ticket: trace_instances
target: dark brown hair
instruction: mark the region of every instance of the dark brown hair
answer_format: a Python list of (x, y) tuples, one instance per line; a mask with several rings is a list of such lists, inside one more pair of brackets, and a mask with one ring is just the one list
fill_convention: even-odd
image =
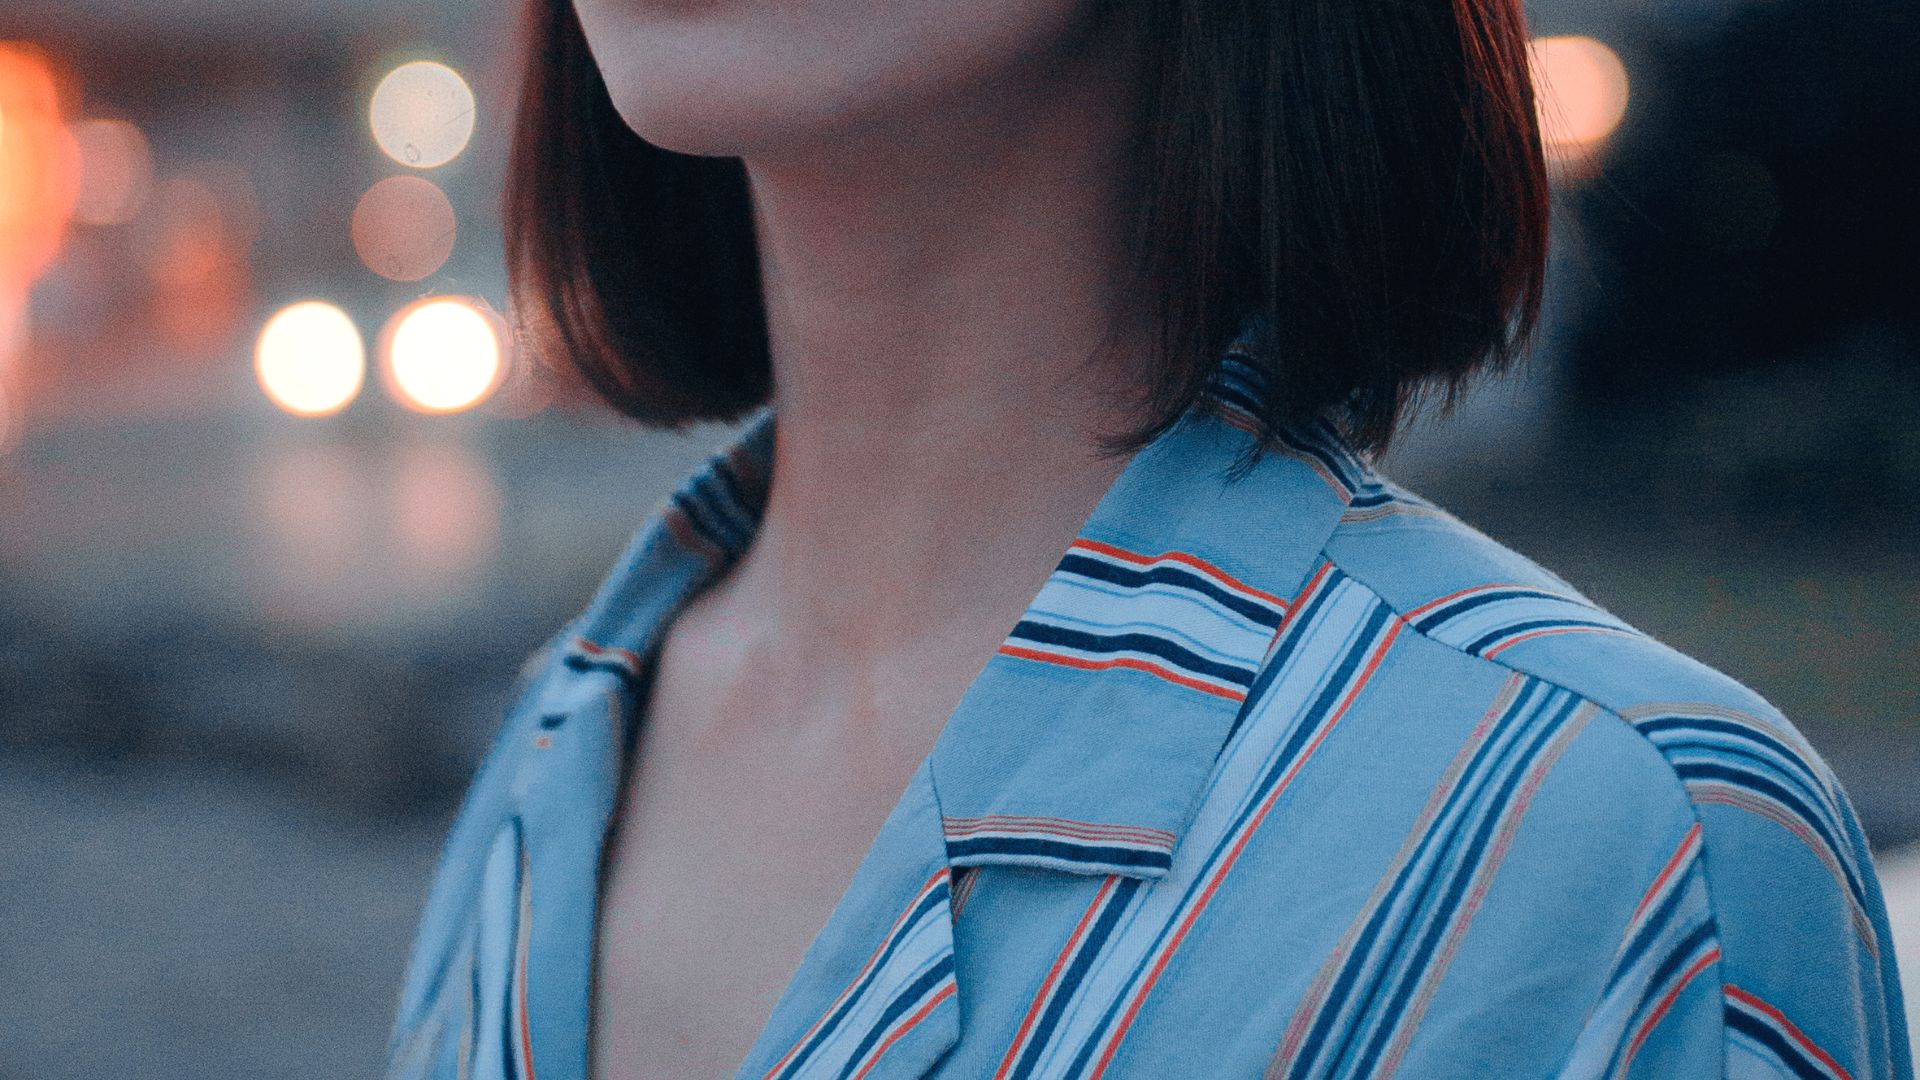
[[(1384, 449), (1413, 400), (1438, 388), (1450, 404), (1468, 374), (1508, 365), (1537, 319), (1547, 240), (1547, 190), (1519, 0), (1132, 0), (1145, 5), (1160, 52), (1149, 65), (1150, 149), (1134, 241), (1159, 302), (1146, 416), (1114, 445), (1140, 446), (1187, 409), (1247, 316), (1261, 315), (1268, 329), (1257, 361), (1272, 381), (1263, 423), (1270, 430), (1327, 415), (1362, 449)], [(690, 156), (649, 145), (621, 121), (592, 58), (570, 0), (529, 0), (528, 64), (513, 141), (505, 208), (510, 291), (523, 338), (539, 355), (557, 357), (618, 412), (656, 426), (738, 417), (767, 398), (771, 380), (765, 315), (745, 170), (739, 158)]]

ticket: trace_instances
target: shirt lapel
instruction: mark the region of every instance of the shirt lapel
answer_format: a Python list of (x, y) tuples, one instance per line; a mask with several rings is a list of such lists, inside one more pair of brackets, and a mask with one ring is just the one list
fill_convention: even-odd
[(1267, 649), (1366, 470), (1364, 465), (1325, 427), (1291, 434), (1242, 473), (1234, 471), (1253, 445), (1250, 407), (1263, 392), (1256, 372), (1230, 354), (1213, 381), (1207, 403), (1138, 453), (1097, 506), (1032, 603), (964, 696), (929, 758), (950, 866), (1010, 864), (1152, 879), (1165, 874)]
[[(1261, 327), (1253, 319), (1216, 369), (1201, 403), (1132, 458), (968, 691), (873, 844), (854, 882), (795, 973), (740, 1077), (910, 1077), (925, 1074), (958, 1039), (965, 988), (954, 983), (951, 892), (955, 870), (994, 864), (1151, 879), (1165, 874), (1264, 655), (1367, 468), (1324, 423), (1290, 433), (1256, 454), (1254, 417), (1266, 390), (1245, 357)], [(758, 525), (772, 460), (774, 415), (760, 409), (733, 444), (683, 483), (638, 533), (586, 610), (556, 638), (545, 673), (519, 707), (506, 737), (524, 737), (511, 792), (527, 847), (528, 969), (521, 972), (532, 1065), (547, 1075), (584, 1075), (599, 854), (614, 805), (645, 659), (681, 604), (744, 553)], [(565, 883), (544, 896), (540, 882)]]
[(738, 1075), (739, 1080), (797, 1080), (805, 1078), (919, 1077), (928, 1072), (959, 1038), (961, 1009), (956, 980), (951, 907), (953, 878), (940, 837), (939, 812), (924, 762), (879, 832), (849, 888), (799, 966)]

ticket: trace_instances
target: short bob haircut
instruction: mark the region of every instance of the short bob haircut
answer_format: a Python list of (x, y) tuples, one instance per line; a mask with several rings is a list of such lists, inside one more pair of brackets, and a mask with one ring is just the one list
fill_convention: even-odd
[[(1156, 291), (1154, 354), (1145, 360), (1139, 428), (1112, 437), (1108, 449), (1138, 448), (1177, 419), (1203, 390), (1210, 372), (1250, 313), (1264, 317), (1268, 333), (1255, 359), (1270, 380), (1263, 434), (1324, 416), (1361, 450), (1383, 451), (1411, 405), (1438, 389), (1450, 405), (1470, 373), (1506, 367), (1523, 347), (1537, 319), (1547, 243), (1548, 183), (1534, 107), (1520, 0), (1128, 0), (1148, 5), (1148, 40), (1162, 44), (1149, 66), (1146, 188), (1132, 225), (1143, 277)], [(738, 418), (769, 397), (769, 346), (745, 169), (740, 158), (683, 155), (644, 142), (617, 115), (569, 0), (529, 0), (527, 68), (512, 145), (505, 204), (510, 295), (524, 345), (574, 371), (615, 411), (655, 427)]]

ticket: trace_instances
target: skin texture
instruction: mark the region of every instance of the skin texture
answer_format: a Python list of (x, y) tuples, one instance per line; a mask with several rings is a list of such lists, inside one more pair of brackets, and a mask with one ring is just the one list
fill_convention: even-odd
[(1097, 453), (1098, 438), (1130, 424), (1145, 305), (1122, 238), (1139, 168), (1141, 48), (1132, 6), (1088, 0), (579, 0), (583, 28), (623, 118), (645, 139), (682, 152), (741, 156), (748, 166), (763, 264), (780, 420), (769, 503), (761, 533), (738, 566), (682, 610), (665, 642), (602, 878), (591, 1059), (600, 1080), (732, 1076), (900, 792), (952, 711), (1126, 461)]

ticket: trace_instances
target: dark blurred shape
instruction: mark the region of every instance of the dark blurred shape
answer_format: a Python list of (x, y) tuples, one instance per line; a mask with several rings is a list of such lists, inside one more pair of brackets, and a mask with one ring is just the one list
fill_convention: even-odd
[[(1914, 257), (1920, 238), (1915, 151), (1920, 141), (1920, 8), (1888, 0), (1850, 4), (1752, 4), (1740, 6), (1714, 31), (1650, 37), (1637, 52), (1640, 94), (1599, 181), (1579, 189), (1574, 200), (1604, 300), (1575, 336), (1580, 392), (1590, 402), (1624, 404), (1662, 398), (1709, 375), (1767, 367), (1823, 350), (1868, 326), (1876, 337), (1899, 339), (1909, 369), (1920, 320), (1920, 281)], [(1844, 350), (1827, 361), (1836, 367), (1857, 360)]]
[(1895, 544), (1912, 539), (1914, 495), (1920, 487), (1920, 286), (1913, 252), (1920, 248), (1915, 149), (1920, 141), (1920, 12), (1911, 4), (1874, 0), (1856, 4), (1744, 4), (1719, 23), (1649, 35), (1635, 51), (1636, 103), (1597, 179), (1573, 191), (1575, 258), (1595, 286), (1566, 337), (1574, 376), (1565, 433), (1613, 484), (1630, 476), (1711, 513), (1715, 505), (1780, 527), (1824, 534), (1843, 526)]

